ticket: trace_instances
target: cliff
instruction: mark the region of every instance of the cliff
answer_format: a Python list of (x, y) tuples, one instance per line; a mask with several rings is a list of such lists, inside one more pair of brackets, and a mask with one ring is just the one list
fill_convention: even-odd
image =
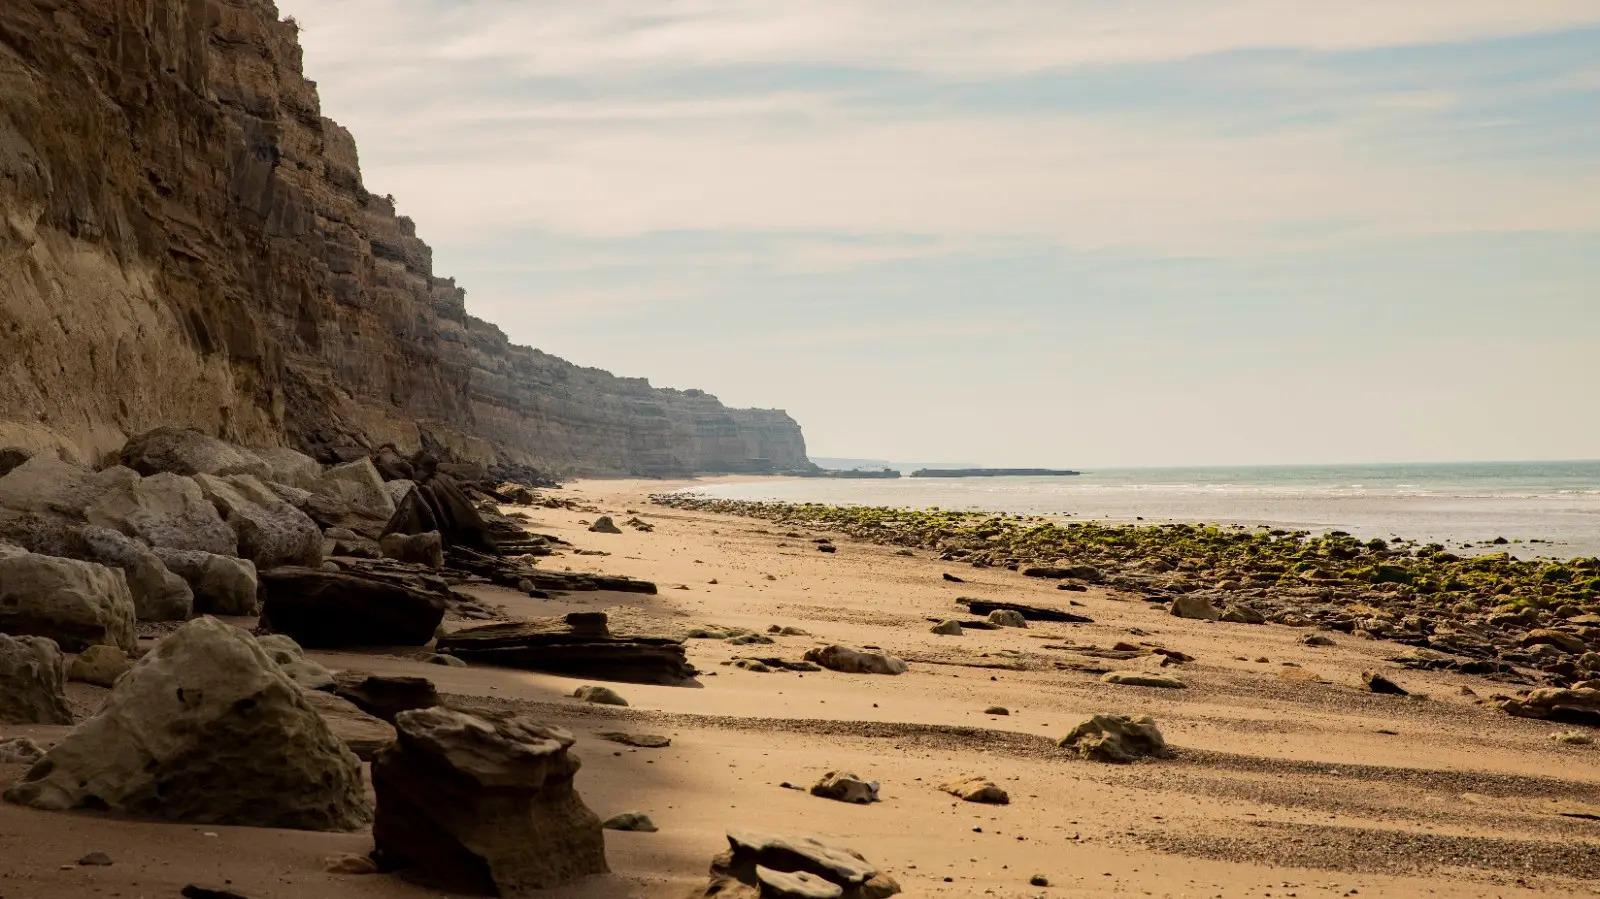
[(431, 440), (473, 460), (497, 458), (577, 473), (679, 474), (692, 471), (779, 471), (807, 465), (800, 427), (780, 410), (731, 410), (704, 392), (659, 389), (512, 344), (499, 329), (466, 313), (464, 290), (432, 272), (431, 251), (389, 199), (364, 189), (352, 135), (321, 114), (315, 84), (303, 77), (296, 28), (267, 0), (8, 0), (0, 9), (0, 444), (58, 445), (88, 459), (120, 446), (127, 436), (162, 424), (191, 426), (242, 444), (295, 446), (326, 459), (391, 442), (407, 452)]

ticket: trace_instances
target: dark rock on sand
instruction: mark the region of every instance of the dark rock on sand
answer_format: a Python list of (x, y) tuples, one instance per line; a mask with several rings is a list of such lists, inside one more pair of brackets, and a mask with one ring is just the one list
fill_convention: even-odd
[(970, 612), (976, 615), (988, 615), (997, 610), (1015, 611), (1027, 620), (1073, 623), (1090, 623), (1094, 620), (1089, 617), (1056, 609), (1007, 601), (999, 601), (970, 597), (958, 597), (956, 602), (968, 608)]
[(283, 567), (260, 572), (261, 593), (264, 599), (260, 623), (269, 630), (287, 634), (306, 647), (335, 647), (369, 645), (423, 645), (433, 638), (445, 612), (448, 589), (436, 589), (430, 582), (410, 578), (297, 567)]
[(1362, 682), (1368, 691), (1379, 694), (1404, 696), (1409, 695), (1408, 691), (1381, 674), (1371, 671), (1362, 673)]
[(468, 713), (438, 707), (402, 712), (397, 718), (398, 741), (379, 755), (371, 771), (378, 807), (373, 832), (380, 867), (440, 888), (478, 894), (517, 896), (570, 883), (582, 877), (607, 872), (601, 823), (572, 787), (580, 761), (568, 751), (575, 741), (568, 731), (540, 724), (517, 713), (493, 712)]
[(567, 616), (492, 624), (462, 629), (438, 638), (438, 649), (475, 664), (488, 664), (608, 680), (649, 684), (680, 685), (690, 682), (698, 672), (687, 661), (682, 640), (674, 637), (611, 633), (604, 613), (574, 613)]
[(380, 675), (357, 671), (340, 671), (335, 677), (331, 692), (367, 713), (392, 724), (399, 712), (415, 709), (428, 708), (439, 704), (439, 696), (433, 683), (425, 677)]
[(1509, 699), (1502, 702), (1501, 709), (1514, 716), (1571, 723), (1600, 727), (1600, 689), (1588, 688), (1551, 688), (1536, 689), (1519, 699)]

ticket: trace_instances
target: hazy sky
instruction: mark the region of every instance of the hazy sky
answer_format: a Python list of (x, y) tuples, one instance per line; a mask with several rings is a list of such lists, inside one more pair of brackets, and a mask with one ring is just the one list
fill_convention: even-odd
[(857, 2), (509, 2), (505, 0), (278, 0), (302, 24), (307, 74), (319, 82), (325, 112), (354, 130), (369, 190), (391, 194), (435, 250), (436, 270), (466, 286), (470, 311), (500, 324), (514, 340), (660, 385), (704, 388), (731, 404), (785, 408), (803, 424), (813, 454), (1062, 466), (1600, 457), (1600, 3), (1595, 0), (1100, 0)]

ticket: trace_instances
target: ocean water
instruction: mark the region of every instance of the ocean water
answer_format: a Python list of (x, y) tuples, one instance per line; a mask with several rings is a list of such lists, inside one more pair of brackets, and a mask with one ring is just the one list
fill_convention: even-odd
[[(979, 510), (1115, 522), (1203, 522), (1268, 526), (1319, 532), (1341, 530), (1363, 537), (1406, 537), (1479, 553), (1506, 550), (1518, 556), (1600, 556), (1600, 461), (1574, 461), (1119, 469), (1087, 470), (1077, 477), (864, 480), (783, 478), (698, 485), (694, 491), (721, 498)], [(1482, 545), (1498, 537), (1517, 542), (1503, 547)]]

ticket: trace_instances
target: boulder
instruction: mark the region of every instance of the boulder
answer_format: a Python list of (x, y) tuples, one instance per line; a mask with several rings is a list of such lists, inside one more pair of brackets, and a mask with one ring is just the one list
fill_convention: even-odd
[(603, 829), (630, 832), (643, 832), (650, 833), (657, 832), (658, 828), (646, 814), (639, 812), (624, 812), (611, 816), (602, 823)]
[(1586, 688), (1564, 688), (1548, 687), (1533, 690), (1520, 699), (1508, 699), (1502, 702), (1501, 709), (1514, 716), (1600, 727), (1600, 689)]
[(94, 563), (37, 554), (0, 544), (0, 633), (49, 637), (66, 651), (77, 652), (99, 643), (131, 651), (135, 647), (134, 602), (122, 571)]
[(232, 530), (225, 524), (214, 506), (206, 499), (194, 478), (168, 473), (161, 473), (106, 491), (84, 511), (89, 524), (106, 527), (140, 539), (153, 547), (200, 551), (221, 555), (234, 555), (237, 551), (237, 540)]
[(850, 803), (866, 804), (878, 801), (879, 783), (864, 781), (853, 772), (845, 771), (829, 771), (809, 789), (812, 795)]
[(23, 447), (13, 446), (0, 447), (0, 478), (27, 461), (35, 455), (34, 451)]
[(1189, 594), (1179, 596), (1173, 599), (1169, 608), (1170, 614), (1176, 617), (1203, 620), (1217, 620), (1222, 617), (1222, 613), (1214, 607), (1208, 598), (1198, 595)]
[(112, 687), (120, 676), (132, 667), (132, 663), (124, 651), (116, 647), (104, 645), (96, 645), (88, 648), (78, 655), (68, 667), (68, 679), (104, 687)]
[(15, 637), (0, 633), (0, 724), (42, 724), (55, 725), (72, 724), (73, 718), (65, 699), (66, 666), (61, 651), (52, 640), (35, 636)]
[(1144, 757), (1162, 758), (1169, 755), (1164, 739), (1152, 718), (1145, 716), (1135, 718), (1123, 715), (1098, 714), (1080, 723), (1059, 742), (1059, 746), (1076, 750), (1088, 760), (1115, 763), (1128, 763)]
[(117, 466), (99, 472), (46, 455), (33, 456), (0, 478), (0, 507), (16, 511), (65, 516), (81, 522), (86, 508), (107, 492), (124, 488), (140, 479), (133, 470)]
[(515, 712), (466, 712), (437, 707), (403, 712), (396, 717), (397, 741), (378, 755), (371, 772), (378, 807), (373, 829), (376, 859), (384, 870), (402, 869), (408, 877), (439, 888), (477, 894), (520, 896), (607, 871), (601, 822), (572, 787), (580, 761), (568, 752), (575, 738), (563, 729), (543, 725)]
[(445, 611), (448, 588), (429, 589), (410, 579), (385, 577), (375, 574), (286, 566), (259, 573), (263, 604), (260, 623), (269, 631), (287, 634), (306, 647), (321, 648), (370, 645), (423, 645), (432, 640)]
[(996, 601), (973, 597), (957, 597), (956, 603), (965, 607), (974, 615), (989, 615), (998, 610), (1013, 611), (1021, 615), (1025, 620), (1073, 623), (1092, 623), (1093, 619), (1087, 616), (1052, 608), (1007, 601)]
[(258, 448), (251, 451), (267, 466), (267, 473), (255, 475), (265, 482), (274, 482), (304, 490), (311, 490), (316, 484), (322, 473), (321, 466), (310, 456), (290, 448)]
[(384, 557), (410, 563), (420, 564), (435, 569), (443, 567), (444, 561), (442, 540), (439, 531), (430, 531), (418, 534), (408, 534), (392, 533), (386, 534), (380, 539), (381, 552)]
[(87, 560), (122, 570), (131, 594), (137, 619), (148, 621), (186, 620), (193, 614), (194, 592), (183, 578), (169, 569), (156, 553), (144, 544), (110, 528), (86, 525), (79, 532), (84, 555)]
[(258, 574), (253, 563), (248, 560), (200, 551), (155, 547), (154, 552), (168, 569), (182, 578), (193, 590), (195, 611), (208, 614), (227, 615), (251, 615), (257, 612)]
[(588, 529), (591, 532), (611, 534), (619, 534), (623, 532), (615, 524), (610, 516), (599, 516)]
[(1005, 790), (987, 779), (979, 776), (967, 776), (940, 785), (939, 789), (968, 802), (988, 804), (1009, 804), (1009, 795)]
[(1109, 684), (1172, 689), (1186, 689), (1186, 684), (1179, 679), (1174, 677), (1146, 672), (1129, 670), (1110, 671), (1101, 677), (1101, 682)]
[(292, 638), (282, 634), (266, 634), (258, 638), (258, 643), (286, 675), (304, 690), (327, 690), (335, 686), (335, 677), (330, 670), (316, 661), (306, 658), (302, 649)]
[(167, 473), (182, 475), (211, 474), (218, 475), (243, 474), (271, 478), (272, 468), (256, 453), (191, 429), (161, 427), (132, 438), (125, 444), (120, 454), (122, 464), (146, 476)]
[(930, 629), (932, 633), (940, 635), (962, 636), (964, 633), (961, 623), (956, 620), (950, 619), (942, 621), (934, 626)]
[(385, 480), (385, 489), (398, 510), (400, 506), (417, 486), (415, 480), (405, 479)]
[(188, 623), (164, 639), (117, 682), (99, 713), (73, 730), (4, 794), (9, 801), (45, 809), (104, 808), (130, 815), (187, 822), (326, 830), (354, 830), (370, 820), (359, 760), (335, 738), (301, 692), (248, 633), (206, 616)]
[(363, 458), (355, 461), (329, 467), (321, 475), (313, 489), (319, 495), (343, 502), (359, 512), (377, 519), (387, 520), (395, 511), (395, 505), (382, 479), (370, 458)]
[(1242, 604), (1232, 603), (1227, 605), (1220, 617), (1223, 622), (1250, 624), (1263, 624), (1266, 620), (1264, 615), (1252, 608)]
[(369, 714), (392, 724), (399, 712), (439, 705), (439, 696), (433, 683), (427, 677), (379, 675), (356, 671), (342, 671), (337, 673), (331, 691)]
[(1014, 609), (993, 609), (989, 614), (987, 619), (989, 623), (1002, 627), (1027, 628), (1027, 620), (1022, 613)]
[(876, 650), (871, 651), (835, 644), (830, 646), (808, 650), (804, 655), (804, 659), (831, 670), (847, 673), (898, 675), (908, 670), (904, 660)]
[(256, 478), (246, 475), (221, 476), (197, 475), (195, 480), (205, 498), (211, 502), (235, 536), (238, 555), (253, 562), (258, 569), (289, 565), (317, 566), (322, 562), (322, 532), (309, 516), (280, 497)]
[(487, 664), (549, 672), (576, 677), (651, 684), (678, 685), (691, 682), (697, 672), (687, 660), (682, 639), (675, 637), (611, 633), (604, 613), (573, 613), (563, 617), (490, 624), (458, 630), (438, 638), (437, 649), (475, 664)]
[(1588, 650), (1588, 644), (1580, 637), (1569, 632), (1548, 628), (1536, 628), (1525, 633), (1519, 642), (1522, 647), (1531, 647), (1541, 645), (1549, 645), (1568, 653), (1581, 655)]
[(393, 743), (396, 737), (395, 729), (391, 724), (366, 713), (353, 704), (331, 693), (314, 690), (304, 690), (303, 699), (318, 713), (333, 735), (361, 760), (370, 762), (384, 749)]
[(843, 899), (883, 899), (901, 892), (898, 883), (852, 849), (811, 836), (783, 835), (744, 829), (731, 829), (726, 833), (730, 848), (712, 860), (710, 880), (706, 888), (695, 895), (723, 899), (759, 899), (763, 897), (839, 897)]
[(1368, 691), (1379, 694), (1404, 696), (1409, 695), (1408, 691), (1385, 676), (1375, 672), (1367, 671), (1362, 673), (1362, 683)]

